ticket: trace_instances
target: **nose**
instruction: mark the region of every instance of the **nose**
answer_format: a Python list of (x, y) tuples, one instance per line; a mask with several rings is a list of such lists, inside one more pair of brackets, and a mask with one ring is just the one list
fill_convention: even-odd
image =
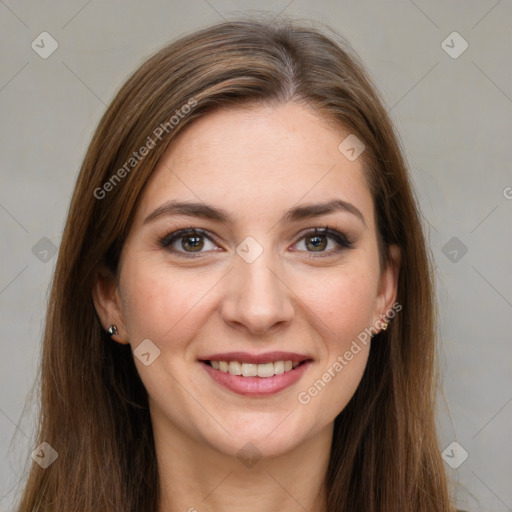
[(229, 274), (221, 310), (223, 320), (229, 325), (240, 330), (245, 330), (253, 334), (259, 334), (272, 333), (281, 326), (288, 325), (294, 316), (293, 293), (286, 284), (283, 273), (279, 268), (269, 251), (264, 251), (255, 261), (249, 263), (235, 254), (234, 267)]

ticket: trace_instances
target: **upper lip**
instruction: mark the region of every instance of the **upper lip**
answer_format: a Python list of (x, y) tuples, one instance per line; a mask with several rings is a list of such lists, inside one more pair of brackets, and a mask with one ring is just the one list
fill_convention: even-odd
[(251, 363), (255, 364), (272, 362), (277, 361), (286, 361), (290, 360), (293, 362), (300, 362), (311, 359), (309, 356), (301, 354), (281, 351), (275, 351), (271, 352), (267, 352), (259, 354), (251, 354), (247, 352), (237, 352), (219, 353), (200, 358), (201, 361), (209, 361), (213, 360), (220, 361), (236, 361), (242, 363)]

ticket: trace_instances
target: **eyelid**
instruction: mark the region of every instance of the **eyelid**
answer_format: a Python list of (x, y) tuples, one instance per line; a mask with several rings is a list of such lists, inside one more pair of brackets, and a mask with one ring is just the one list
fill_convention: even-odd
[(317, 255), (320, 257), (336, 254), (343, 250), (353, 248), (354, 242), (347, 237), (345, 233), (329, 226), (325, 226), (321, 228), (316, 227), (305, 230), (298, 238), (296, 242), (293, 245), (297, 244), (308, 237), (318, 235), (323, 235), (334, 240), (338, 246), (336, 249), (328, 251), (296, 251), (299, 252), (303, 252), (310, 255)]
[(188, 235), (199, 235), (205, 238), (214, 244), (218, 245), (212, 236), (208, 234), (206, 230), (199, 228), (190, 227), (188, 228), (179, 229), (169, 233), (159, 240), (159, 245), (163, 248), (175, 254), (184, 255), (184, 257), (195, 258), (194, 254), (200, 254), (204, 252), (212, 252), (210, 251), (200, 251), (196, 253), (192, 252), (180, 251), (173, 249), (171, 246), (174, 242)]
[[(352, 248), (353, 243), (342, 231), (326, 226), (321, 228), (315, 227), (304, 230), (293, 244), (293, 247), (309, 236), (319, 235), (323, 235), (334, 240), (338, 246), (336, 249), (328, 251), (296, 251), (312, 255), (309, 257), (322, 257), (337, 254), (343, 250)], [(175, 241), (188, 235), (199, 235), (205, 238), (214, 244), (218, 245), (214, 237), (209, 234), (205, 229), (190, 227), (188, 228), (179, 229), (168, 234), (159, 240), (159, 245), (163, 248), (175, 254), (190, 258), (199, 258), (201, 254), (213, 251), (204, 251), (192, 252), (180, 251), (170, 248)]]

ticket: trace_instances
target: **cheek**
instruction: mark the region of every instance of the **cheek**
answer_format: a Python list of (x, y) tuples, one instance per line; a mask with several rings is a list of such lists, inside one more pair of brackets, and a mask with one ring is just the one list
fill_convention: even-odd
[(300, 295), (310, 310), (314, 312), (325, 325), (329, 338), (337, 343), (341, 340), (356, 336), (363, 330), (371, 325), (377, 289), (377, 277), (374, 270), (367, 266), (360, 265), (343, 267), (320, 272), (302, 281)]
[(370, 347), (370, 333), (364, 331), (371, 326), (375, 293), (375, 287), (371, 272), (355, 272), (342, 272), (316, 280), (312, 292), (308, 296), (307, 307), (314, 312), (318, 320), (316, 324), (321, 331), (321, 338), (318, 345), (320, 360), (318, 366), (297, 397), (299, 403), (305, 406), (311, 416), (331, 421), (346, 407), (359, 385), (367, 363)]
[(363, 256), (358, 263), (332, 269), (328, 272), (318, 272), (315, 277), (303, 282), (300, 295), (307, 298), (305, 304), (317, 317), (316, 323), (322, 338), (318, 344), (321, 360), (311, 381), (305, 384), (309, 387), (302, 390), (304, 394), (299, 397), (299, 402), (305, 404), (309, 400), (314, 403), (313, 408), (319, 413), (323, 412), (333, 418), (345, 407), (359, 385), (368, 359), (371, 338), (368, 330), (372, 324), (378, 277), (370, 262), (366, 263)]
[[(193, 330), (198, 326), (197, 317), (208, 302), (205, 297), (215, 284), (214, 276), (209, 277), (201, 275), (189, 275), (170, 271), (169, 268), (138, 261), (126, 266), (124, 272), (129, 278), (125, 280), (123, 288), (126, 294), (123, 304), (125, 311), (125, 316), (130, 342), (135, 345), (142, 340), (148, 338), (162, 348), (171, 348), (175, 350), (180, 348), (180, 339), (187, 339), (187, 331), (191, 335)], [(172, 339), (172, 344), (168, 343)]]

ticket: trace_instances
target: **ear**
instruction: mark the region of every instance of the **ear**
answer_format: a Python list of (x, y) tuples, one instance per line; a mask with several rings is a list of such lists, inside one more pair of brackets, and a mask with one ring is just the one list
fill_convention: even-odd
[(112, 335), (112, 339), (119, 343), (124, 344), (129, 343), (128, 339), (124, 314), (118, 286), (115, 278), (110, 271), (101, 265), (97, 270), (93, 287), (91, 292), (95, 308), (104, 329), (107, 330), (112, 324), (116, 326), (118, 331), (118, 335)]
[(373, 324), (380, 330), (381, 328), (381, 323), (379, 322), (390, 310), (393, 311), (393, 305), (395, 304), (398, 287), (398, 280), (401, 263), (401, 251), (398, 245), (393, 244), (389, 246), (390, 260), (387, 266), (382, 273), (379, 282), (379, 289), (375, 304), (376, 304), (375, 315)]

